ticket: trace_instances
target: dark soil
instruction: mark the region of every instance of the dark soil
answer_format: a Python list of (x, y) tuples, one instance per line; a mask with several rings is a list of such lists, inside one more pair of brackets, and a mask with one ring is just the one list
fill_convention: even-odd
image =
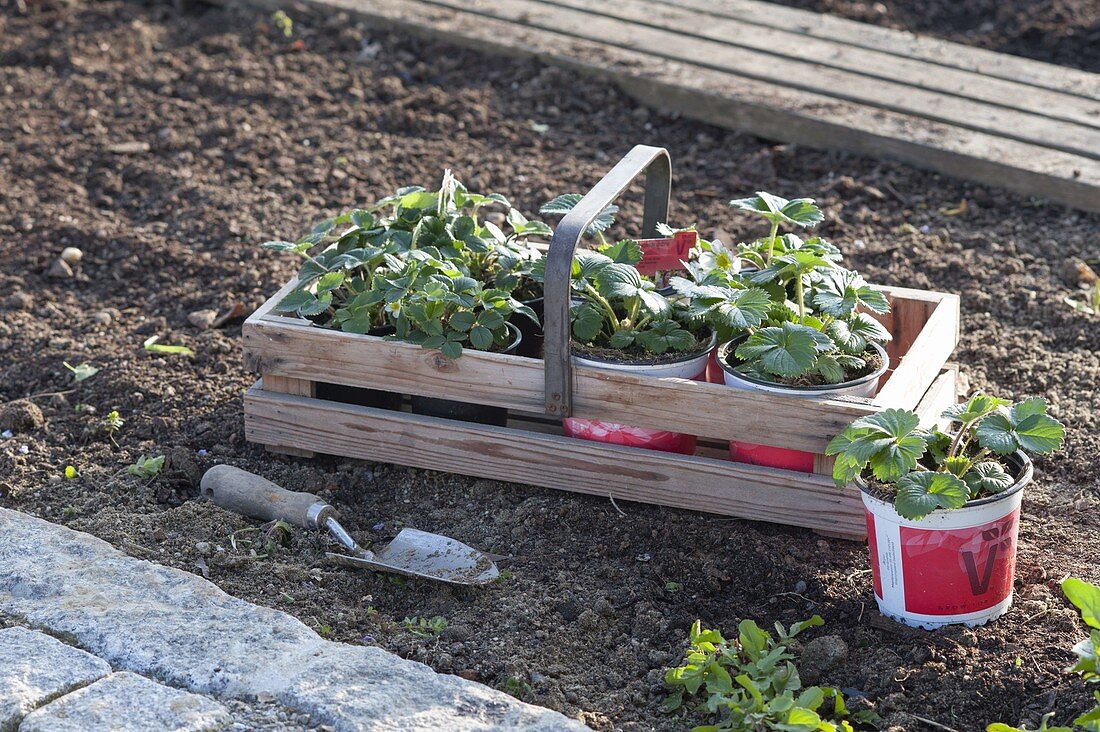
[(956, 42), (1100, 73), (1100, 2), (1090, 0), (773, 0), (781, 4), (843, 16), (858, 21), (936, 36)]
[[(1099, 581), (1100, 326), (1061, 302), (1076, 286), (1062, 276), (1073, 257), (1096, 256), (1100, 218), (886, 162), (766, 142), (639, 108), (611, 86), (530, 61), (492, 59), (294, 10), (294, 39), (281, 37), (263, 12), (200, 10), (181, 15), (166, 5), (40, 1), (24, 16), (9, 3), (0, 10), (0, 403), (28, 397), (41, 411), (7, 405), (15, 436), (0, 443), (0, 503), (96, 534), (132, 554), (204, 574), (233, 594), (288, 611), (334, 639), (374, 644), (564, 711), (603, 729), (684, 728), (686, 722), (660, 714), (662, 669), (677, 658), (692, 620), (729, 630), (742, 618), (790, 622), (818, 612), (850, 648), (847, 661), (822, 679), (863, 695), (898, 729), (921, 729), (913, 714), (968, 732), (995, 720), (1031, 720), (1054, 708), (1063, 723), (1087, 704), (1083, 684), (1063, 671), (1085, 630), (1056, 587), (1066, 573)], [(258, 249), (257, 242), (299, 234), (315, 221), (409, 183), (434, 184), (448, 165), (475, 190), (501, 190), (530, 212), (559, 192), (585, 189), (636, 141), (666, 145), (676, 161), (675, 222), (732, 240), (762, 233), (723, 202), (758, 189), (818, 198), (828, 215), (821, 229), (871, 281), (961, 293), (965, 328), (956, 356), (970, 385), (1010, 398), (1042, 394), (1071, 431), (1064, 452), (1037, 463), (1037, 480), (1025, 496), (1015, 608), (990, 627), (925, 633), (882, 621), (875, 609), (865, 547), (785, 527), (619, 502), (495, 482), (348, 460), (279, 458), (243, 441), (241, 393), (256, 378), (241, 367), (238, 318), (223, 328), (200, 330), (187, 321), (190, 311), (255, 307), (292, 275), (294, 263)], [(507, 579), (486, 589), (462, 590), (350, 570), (325, 563), (326, 538), (296, 529), (285, 546), (250, 522), (195, 499), (201, 471), (217, 462), (231, 462), (292, 488), (313, 490), (333, 503), (362, 542), (386, 539), (401, 525), (446, 533), (492, 552), (511, 555)], [(168, 467), (153, 481), (125, 475), (125, 467), (142, 455), (168, 455)], [(84, 251), (71, 277), (46, 275), (66, 245)], [(149, 336), (194, 349), (194, 356), (151, 355), (141, 346)], [(440, 617), (448, 623), (439, 635), (410, 633), (403, 619)], [(77, 385), (61, 362), (95, 364), (101, 372)], [(100, 425), (112, 408), (126, 421), (111, 443)], [(641, 217), (636, 199), (623, 205), (626, 221)]]

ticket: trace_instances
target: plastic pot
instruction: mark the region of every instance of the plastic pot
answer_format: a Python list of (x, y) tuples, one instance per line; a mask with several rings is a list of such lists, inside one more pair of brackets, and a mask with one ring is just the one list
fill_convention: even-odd
[[(853, 380), (836, 384), (817, 386), (791, 386), (760, 380), (735, 372), (729, 361), (736, 348), (747, 336), (743, 335), (719, 346), (716, 355), (717, 362), (723, 373), (724, 383), (728, 386), (749, 391), (758, 391), (790, 396), (828, 398), (846, 396), (870, 398), (877, 392), (879, 380), (889, 367), (889, 359), (885, 350), (878, 344), (870, 344), (880, 356), (882, 364), (875, 372)], [(730, 453), (732, 461), (810, 473), (814, 472), (814, 453), (737, 441), (730, 441)]]
[[(495, 407), (452, 400), (413, 395), (411, 399), (411, 408), (413, 413), (422, 415), (489, 425), (506, 426), (508, 417), (508, 409), (501, 407)], [(510, 322), (505, 325), (514, 336), (512, 343), (499, 353), (506, 354), (514, 353), (520, 345), (523, 336), (518, 328)]]
[[(517, 327), (522, 337), (520, 344), (515, 351), (516, 355), (532, 358), (542, 358), (542, 347), (544, 336), (542, 327), (524, 315), (517, 313), (513, 313), (508, 322)], [(532, 300), (521, 301), (523, 305), (530, 307), (535, 313), (541, 323), (544, 313), (544, 298), (540, 297)]]
[(899, 516), (889, 498), (876, 495), (863, 481), (857, 480), (866, 510), (868, 537), (876, 602), (882, 614), (906, 625), (930, 630), (951, 624), (982, 625), (1003, 615), (1011, 605), (1015, 569), (1020, 507), (1024, 489), (1032, 480), (1033, 468), (1029, 459), (1021, 452), (1007, 458), (1019, 477), (1009, 489), (992, 497), (970, 501), (963, 508), (951, 510), (939, 509), (919, 520), (913, 521)]
[[(663, 430), (657, 430), (599, 421), (574, 418), (567, 418), (562, 421), (564, 435), (575, 438), (653, 450), (683, 454), (695, 454), (697, 436)], [(573, 356), (575, 363), (591, 367), (656, 377), (672, 377), (705, 381), (707, 365), (714, 347), (714, 336), (709, 344), (705, 349), (670, 362), (653, 363), (652, 361), (616, 362), (591, 357)]]
[[(318, 382), (316, 386), (316, 398), (348, 404), (391, 410), (401, 410), (403, 395), (399, 393), (330, 383)], [(368, 335), (381, 337), (394, 334), (395, 329), (392, 325), (369, 330)]]

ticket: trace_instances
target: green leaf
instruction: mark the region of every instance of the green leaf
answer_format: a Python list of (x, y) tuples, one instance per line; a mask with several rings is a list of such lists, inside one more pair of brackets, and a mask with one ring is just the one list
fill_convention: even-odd
[(813, 199), (805, 198), (790, 200), (761, 191), (753, 197), (729, 201), (730, 206), (736, 209), (760, 214), (771, 221), (777, 221), (803, 227), (813, 226), (823, 220), (823, 214), (815, 204)]
[(78, 473), (75, 467), (71, 465), (67, 465), (64, 470), (64, 475), (66, 479), (72, 480), (78, 478)]
[(165, 460), (165, 456), (161, 455), (153, 457), (142, 455), (135, 463), (128, 466), (127, 471), (129, 474), (144, 479), (149, 479), (158, 475), (162, 470)]
[(489, 350), (494, 342), (493, 332), (489, 328), (479, 325), (472, 328), (469, 333), (469, 338), (471, 346), (477, 350)]
[(965, 483), (956, 476), (942, 472), (918, 471), (903, 475), (897, 481), (897, 495), (894, 506), (900, 515), (911, 520), (917, 520), (926, 516), (939, 508), (955, 509), (964, 506), (968, 499), (969, 492)]
[(781, 327), (766, 327), (752, 334), (736, 351), (736, 355), (744, 361), (752, 361), (759, 360), (767, 372), (785, 377), (794, 377), (806, 373), (815, 363), (820, 345), (819, 332), (805, 326), (784, 322)]
[(87, 363), (82, 363), (76, 366), (72, 366), (67, 362), (63, 362), (63, 366), (72, 372), (74, 382), (81, 382), (93, 376), (98, 373), (100, 369)]
[(589, 343), (599, 334), (603, 326), (603, 313), (594, 306), (586, 303), (571, 310), (572, 330), (574, 337), (582, 343)]
[(918, 428), (920, 419), (916, 413), (908, 410), (891, 408), (858, 419), (852, 423), (852, 427), (873, 427), (888, 436), (898, 438), (908, 436)]
[(1039, 454), (1049, 453), (1061, 447), (1066, 430), (1062, 424), (1046, 414), (1046, 402), (1040, 398), (1032, 398), (1015, 405), (1006, 412), (1004, 410), (986, 417), (978, 424), (975, 433), (981, 446), (999, 454), (1009, 454), (1020, 449)]
[(754, 621), (746, 619), (741, 621), (738, 626), (739, 634), (739, 642), (742, 649), (750, 660), (757, 660), (763, 655), (767, 647), (769, 639), (769, 634), (761, 629)]
[(1100, 629), (1100, 587), (1077, 578), (1069, 577), (1061, 583), (1062, 590), (1071, 603), (1081, 611), (1083, 621), (1091, 628)]
[(862, 306), (876, 313), (883, 314), (890, 311), (888, 300), (882, 292), (869, 286), (857, 272), (840, 268), (835, 268), (824, 273), (819, 282), (814, 297), (814, 303), (821, 312), (836, 317), (844, 317), (854, 312), (858, 306)]
[[(540, 207), (539, 213), (543, 215), (564, 215), (573, 209), (582, 199), (581, 194), (567, 193), (558, 196)], [(618, 206), (609, 205), (602, 211), (586, 229), (585, 236), (595, 236), (599, 233), (608, 230), (614, 223), (615, 214), (619, 211)]]
[(192, 355), (193, 351), (186, 346), (161, 344), (157, 343), (159, 336), (155, 335), (150, 337), (143, 342), (143, 347), (146, 351), (150, 352), (174, 355)]
[(972, 422), (982, 418), (992, 413), (1001, 407), (1010, 405), (1010, 401), (978, 393), (971, 396), (966, 402), (951, 406), (942, 413), (943, 417), (964, 423)]
[(721, 294), (722, 298), (708, 307), (716, 323), (738, 330), (743, 330), (759, 325), (766, 316), (772, 304), (770, 296), (764, 291), (758, 288), (738, 289), (715, 288)]
[(624, 239), (600, 248), (597, 250), (615, 262), (631, 265), (637, 265), (642, 259), (643, 255), (640, 246), (636, 240), (630, 239)]
[(453, 360), (458, 359), (461, 355), (463, 350), (461, 344), (456, 341), (446, 341), (439, 349), (444, 356)]
[[(989, 461), (975, 464), (971, 469), (961, 476), (969, 489), (971, 498), (999, 493), (1012, 486), (1014, 482), (1012, 476), (1008, 474), (1000, 463)], [(966, 458), (960, 458), (965, 462)]]

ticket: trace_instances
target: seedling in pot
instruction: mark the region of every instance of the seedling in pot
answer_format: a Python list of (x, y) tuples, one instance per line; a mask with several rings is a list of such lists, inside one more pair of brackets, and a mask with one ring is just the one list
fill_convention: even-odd
[[(702, 349), (711, 333), (684, 306), (660, 294), (652, 280), (640, 274), (636, 267), (642, 256), (636, 241), (622, 240), (599, 251), (579, 250), (574, 257), (570, 285), (574, 304), (570, 311), (571, 331), (574, 343), (584, 352), (608, 355), (614, 360), (641, 360), (674, 352), (688, 353)], [(542, 268), (536, 267), (536, 276), (541, 276)]]
[(923, 518), (937, 509), (957, 509), (974, 500), (995, 495), (1011, 487), (1016, 480), (1011, 465), (1003, 459), (1020, 451), (1035, 454), (1048, 454), (1060, 448), (1064, 440), (1065, 426), (1047, 414), (1046, 400), (1036, 397), (1016, 403), (979, 393), (968, 400), (945, 411), (942, 416), (960, 424), (954, 434), (919, 427), (920, 417), (911, 410), (890, 409), (855, 420), (829, 443), (825, 454), (836, 456), (833, 473), (834, 481), (841, 488), (862, 475), (894, 495), (894, 507), (902, 517), (913, 520)]
[(736, 372), (761, 381), (792, 385), (839, 384), (873, 371), (880, 356), (871, 345), (888, 341), (892, 335), (869, 313), (884, 314), (890, 310), (886, 296), (866, 283), (857, 272), (837, 266), (826, 249), (784, 234), (782, 250), (762, 269), (735, 274), (726, 270), (693, 271), (694, 280), (674, 277), (672, 284), (678, 293), (689, 301), (692, 315), (706, 319), (727, 339), (745, 336), (729, 348), (739, 361), (729, 364)]
[[(400, 320), (401, 303), (422, 285), (431, 289), (429, 300), (439, 295), (439, 283), (450, 289), (466, 308), (473, 308), (471, 281), (493, 301), (493, 309), (507, 316), (518, 311), (537, 321), (537, 316), (514, 299), (515, 293), (523, 297), (539, 296), (541, 288), (529, 273), (540, 252), (531, 245), (530, 237), (549, 236), (553, 231), (543, 222), (529, 220), (499, 194), (482, 195), (470, 192), (447, 170), (440, 189), (432, 192), (416, 186), (402, 188), (365, 209), (357, 209), (320, 223), (299, 240), (265, 242), (264, 248), (293, 253), (304, 259), (295, 288), (276, 305), (277, 311), (291, 313), (325, 326), (356, 333), (383, 332), (386, 327), (397, 328), (400, 338), (410, 334), (420, 342), (429, 341), (435, 348), (455, 339), (425, 322), (434, 318), (434, 306), (413, 316), (425, 326), (417, 329)], [(509, 209), (505, 218), (510, 234), (478, 215), (482, 208), (498, 205)], [(494, 304), (501, 298), (510, 301), (508, 314)], [(448, 356), (460, 352), (448, 346)], [(473, 338), (483, 342), (481, 330)], [(310, 253), (323, 245), (323, 252)]]

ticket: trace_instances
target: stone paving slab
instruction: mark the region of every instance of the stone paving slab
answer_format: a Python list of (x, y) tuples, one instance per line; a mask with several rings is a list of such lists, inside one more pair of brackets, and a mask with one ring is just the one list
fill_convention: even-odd
[(19, 732), (166, 732), (218, 732), (228, 725), (231, 716), (223, 706), (205, 697), (165, 686), (133, 673), (119, 672), (51, 702), (27, 715), (19, 728)]
[(111, 667), (107, 662), (81, 650), (71, 647), (48, 635), (20, 627), (0, 629), (0, 732), (13, 732), (26, 715), (50, 700), (103, 678), (111, 674)]
[(172, 685), (213, 696), (248, 699), (269, 694), (292, 709), (310, 713), (316, 723), (326, 723), (338, 730), (585, 730), (583, 725), (556, 712), (521, 702), (506, 694), (459, 677), (437, 674), (426, 666), (378, 649), (326, 641), (292, 616), (231, 597), (206, 580), (186, 572), (130, 557), (101, 540), (15, 511), (0, 508), (0, 612), (23, 616), (30, 624), (73, 635), (79, 644), (119, 668), (160, 679)]

